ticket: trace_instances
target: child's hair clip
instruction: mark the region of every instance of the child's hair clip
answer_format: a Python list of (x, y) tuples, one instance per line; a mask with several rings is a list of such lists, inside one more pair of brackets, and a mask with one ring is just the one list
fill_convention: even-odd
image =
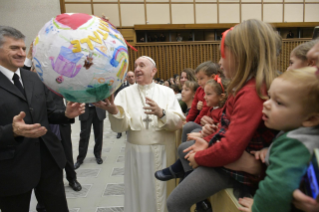
[(234, 27), (231, 27), (231, 28), (222, 33), (221, 48), (221, 54), (222, 58), (225, 58), (225, 46), (224, 41), (225, 43), (225, 38), (228, 32), (232, 30), (233, 30)]
[(214, 79), (219, 85), (220, 83), (220, 85), (222, 89), (223, 94), (225, 92), (224, 88), (222, 84), (222, 81), (219, 75), (215, 75)]

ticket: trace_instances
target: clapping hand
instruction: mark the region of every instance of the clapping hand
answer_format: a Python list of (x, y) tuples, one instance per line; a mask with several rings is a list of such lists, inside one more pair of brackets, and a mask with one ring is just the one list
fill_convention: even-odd
[(207, 124), (212, 124), (210, 125), (214, 124), (214, 122), (212, 118), (206, 115), (202, 117), (200, 121), (200, 124), (203, 126)]
[(85, 111), (85, 105), (84, 103), (80, 103), (68, 102), (66, 106), (65, 115), (67, 118), (71, 119), (76, 117), (84, 113)]
[(26, 116), (25, 112), (19, 112), (21, 113), (13, 117), (13, 121), (12, 125), (13, 129), (14, 137), (23, 136), (21, 137), (34, 138), (38, 138), (46, 134), (47, 130), (46, 128), (42, 126), (38, 123), (32, 124), (26, 124), (24, 120), (25, 116)]
[(202, 129), (201, 134), (202, 132), (202, 137), (205, 137), (212, 134), (217, 131), (218, 126), (213, 124), (206, 124)]
[(195, 143), (191, 146), (185, 149), (183, 152), (188, 152), (188, 153), (185, 157), (186, 160), (192, 153), (196, 153), (197, 152), (208, 148), (208, 144), (205, 140), (201, 138), (198, 138), (190, 136), (189, 135), (190, 139), (195, 140)]

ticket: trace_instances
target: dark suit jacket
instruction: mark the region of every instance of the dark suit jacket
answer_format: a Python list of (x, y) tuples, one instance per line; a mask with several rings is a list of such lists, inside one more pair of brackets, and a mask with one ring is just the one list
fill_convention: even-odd
[[(20, 68), (22, 81), (25, 89), (26, 97), (22, 94), (16, 86), (10, 82), (0, 71), (0, 162), (0, 196), (4, 196), (15, 195), (27, 192), (36, 186), (39, 181), (41, 173), (40, 146), (40, 142), (43, 142), (51, 154), (56, 163), (61, 169), (64, 168), (66, 161), (62, 145), (56, 136), (50, 131), (49, 122), (57, 124), (74, 122), (74, 119), (69, 119), (65, 117), (64, 110), (57, 110), (52, 100), (52, 95), (36, 74), (24, 69)], [(26, 114), (24, 121), (28, 124), (38, 123), (47, 128), (48, 132), (44, 136), (35, 139), (33, 138), (18, 137), (14, 138), (13, 133), (12, 121), (14, 116), (19, 114), (23, 110)]]
[[(100, 108), (95, 107), (97, 114), (99, 120), (101, 121), (105, 119), (106, 117), (106, 111)], [(79, 116), (79, 120), (82, 121), (86, 121), (89, 117), (89, 107), (87, 103), (85, 106), (85, 113)]]
[(123, 89), (127, 87), (129, 87), (129, 83), (130, 82), (126, 81), (123, 83), (122, 84), (114, 93), (114, 97), (115, 96)]

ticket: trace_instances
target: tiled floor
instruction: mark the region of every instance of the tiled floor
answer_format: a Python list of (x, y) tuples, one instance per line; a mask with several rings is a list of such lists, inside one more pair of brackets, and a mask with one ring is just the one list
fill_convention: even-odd
[[(106, 118), (104, 122), (103, 150), (102, 152), (103, 164), (99, 165), (96, 162), (93, 154), (94, 140), (93, 130), (91, 130), (91, 134), (88, 153), (86, 158), (80, 168), (76, 170), (78, 179), (82, 186), (82, 190), (78, 192), (73, 191), (68, 185), (68, 181), (64, 178), (67, 199), (70, 212), (123, 212), (124, 210), (124, 161), (124, 156), (126, 137), (125, 131), (120, 139), (116, 139), (116, 133), (111, 130), (108, 118)], [(78, 154), (78, 148), (80, 128), (80, 122), (77, 120), (72, 126), (72, 132), (73, 154), (74, 158), (76, 158)], [(31, 202), (30, 212), (35, 212), (36, 200), (33, 195)]]

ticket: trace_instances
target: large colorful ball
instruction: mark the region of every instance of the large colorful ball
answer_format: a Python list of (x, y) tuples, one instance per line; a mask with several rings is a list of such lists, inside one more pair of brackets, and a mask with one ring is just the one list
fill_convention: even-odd
[(79, 13), (66, 13), (57, 16), (49, 21), (40, 31), (33, 44), (33, 62), (39, 77), (52, 91), (63, 96), (69, 101), (91, 103), (99, 101), (104, 99), (111, 95), (122, 83), (125, 77), (128, 66), (128, 59), (127, 46), (120, 32), (109, 23), (104, 21), (98, 17)]

